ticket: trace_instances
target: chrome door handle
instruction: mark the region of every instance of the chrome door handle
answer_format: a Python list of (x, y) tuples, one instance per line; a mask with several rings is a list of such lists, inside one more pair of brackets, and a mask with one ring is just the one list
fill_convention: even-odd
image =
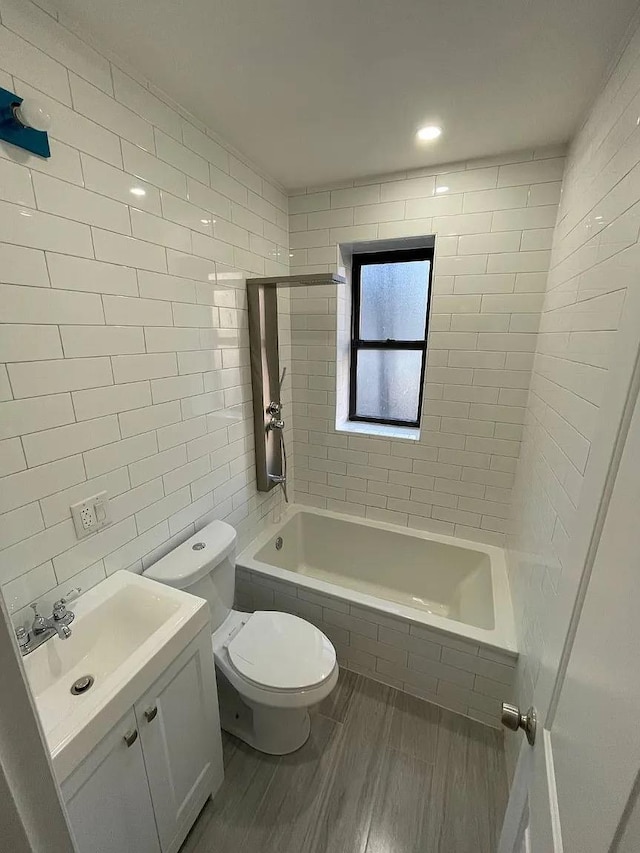
[(156, 705), (149, 708), (144, 711), (144, 715), (147, 721), (150, 722), (154, 720), (157, 715), (158, 710)]
[(125, 733), (124, 740), (128, 748), (132, 746), (136, 742), (138, 735), (137, 729), (132, 729)]
[(501, 721), (504, 726), (512, 731), (516, 731), (521, 728), (525, 733), (529, 744), (533, 745), (535, 741), (537, 722), (537, 716), (535, 708), (532, 706), (527, 710), (526, 714), (522, 714), (518, 706), (508, 703), (502, 703)]

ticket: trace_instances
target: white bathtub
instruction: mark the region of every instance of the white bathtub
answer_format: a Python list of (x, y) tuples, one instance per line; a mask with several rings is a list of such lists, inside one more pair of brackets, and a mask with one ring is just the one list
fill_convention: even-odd
[(315, 624), (333, 641), (340, 665), (493, 726), (499, 726), (501, 701), (511, 701), (517, 655), (512, 612), (504, 555), (500, 548), (306, 507), (291, 507), (280, 524), (273, 524), (237, 557), (236, 606), (248, 610), (275, 609), (293, 613)]
[(512, 607), (503, 550), (497, 547), (305, 507), (292, 507), (279, 525), (273, 525), (238, 556), (237, 565), (244, 570), (277, 579), (419, 625), (442, 631), (513, 655), (516, 651)]

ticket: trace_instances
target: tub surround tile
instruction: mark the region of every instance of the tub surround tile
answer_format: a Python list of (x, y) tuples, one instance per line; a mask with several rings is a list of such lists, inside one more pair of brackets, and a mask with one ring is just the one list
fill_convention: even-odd
[[(436, 660), (440, 660), (442, 656), (442, 647), (441, 643), (435, 642), (389, 629), (380, 626), (378, 630), (378, 639), (383, 643), (397, 647), (409, 652), (416, 652), (424, 657)], [(437, 636), (435, 631), (433, 637)]]
[(378, 625), (384, 626), (390, 629), (405, 633), (409, 633), (409, 623), (405, 622), (398, 618), (391, 617), (381, 613), (352, 604), (350, 607), (350, 612), (355, 617), (370, 621)]
[(407, 666), (407, 653), (405, 650), (369, 639), (353, 632), (350, 637), (350, 645), (357, 649), (364, 651), (377, 658), (402, 666)]
[[(511, 389), (528, 390), (533, 361), (506, 361), (510, 353), (533, 352), (550, 261), (549, 240), (558, 210), (558, 188), (565, 160), (555, 150), (535, 158), (533, 152), (494, 158), (491, 164), (471, 161), (429, 174), (412, 173), (369, 178), (365, 184), (317, 192), (312, 189), (290, 198), (291, 270), (300, 272), (336, 270), (336, 242), (435, 234), (436, 261), (425, 394), (420, 441), (390, 442), (385, 438), (348, 435), (348, 449), (341, 455), (317, 453), (336, 437), (334, 395), (315, 401), (312, 397), (315, 377), (330, 377), (329, 390), (335, 389), (336, 345), (335, 328), (341, 302), (318, 292), (299, 292), (291, 301), (295, 427), (305, 433), (304, 452), (295, 450), (294, 482), (297, 502), (422, 529), (503, 545), (510, 508), (511, 482), (493, 483), (481, 473), (519, 451), (522, 435), (508, 425), (524, 422), (526, 397), (479, 420), (470, 409), (469, 403), (498, 404), (501, 393)], [(433, 475), (442, 483), (434, 490), (451, 496), (448, 501), (424, 500), (392, 488), (402, 486), (434, 492)], [(471, 497), (486, 500), (471, 511), (459, 500), (468, 481), (477, 487)], [(501, 501), (490, 501), (486, 493), (495, 484), (506, 490)], [(490, 440), (479, 453), (473, 437)], [(347, 464), (346, 472), (330, 466), (329, 462)]]
[(374, 640), (378, 639), (378, 628), (374, 623), (357, 618), (351, 614), (347, 614), (335, 611), (327, 607), (323, 609), (323, 618), (326, 623), (342, 627), (364, 638)]
[[(349, 613), (349, 604), (336, 598), (321, 594), (311, 590), (305, 590), (298, 587), (298, 597), (319, 605), (326, 609), (344, 614)], [(331, 621), (325, 612), (324, 617), (326, 621)]]
[[(298, 598), (296, 595), (285, 594), (278, 591), (274, 591), (274, 605), (276, 609), (290, 612), (294, 610), (300, 617), (316, 625), (322, 624), (323, 620), (323, 612), (321, 607)], [(296, 591), (290, 588), (291, 593)]]

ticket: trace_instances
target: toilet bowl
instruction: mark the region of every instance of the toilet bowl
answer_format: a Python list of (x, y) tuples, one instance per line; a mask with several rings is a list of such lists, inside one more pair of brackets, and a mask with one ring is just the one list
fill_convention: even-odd
[(235, 530), (223, 521), (213, 521), (144, 572), (148, 577), (205, 598), (210, 606), (212, 621), (212, 649), (216, 666), (221, 724), (224, 729), (262, 752), (279, 755), (295, 751), (307, 741), (310, 729), (309, 708), (323, 700), (335, 687), (339, 672), (334, 646), (319, 629), (297, 616), (276, 611), (239, 612), (232, 608), (235, 583)]

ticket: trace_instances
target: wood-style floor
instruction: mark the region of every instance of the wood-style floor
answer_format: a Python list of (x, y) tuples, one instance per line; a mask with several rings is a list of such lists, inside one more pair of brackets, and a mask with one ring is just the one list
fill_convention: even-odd
[(336, 690), (312, 713), (312, 732), (308, 743), (295, 753), (279, 758), (261, 754), (223, 732), (225, 759), (225, 780), (214, 801), (207, 802), (180, 853), (417, 853), (495, 853), (507, 796), (506, 776), (501, 733), (344, 669)]

